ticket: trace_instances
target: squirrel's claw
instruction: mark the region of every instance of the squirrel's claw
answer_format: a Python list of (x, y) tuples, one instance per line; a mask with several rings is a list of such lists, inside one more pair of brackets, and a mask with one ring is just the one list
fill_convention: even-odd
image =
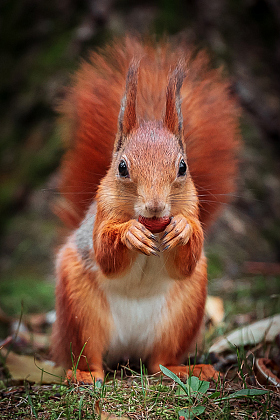
[(135, 249), (146, 255), (153, 255), (158, 256), (160, 250), (156, 244), (157, 240), (155, 236), (139, 222), (134, 219), (130, 221), (130, 224), (124, 235), (123, 242), (128, 248), (132, 250)]
[(188, 242), (191, 235), (191, 227), (186, 218), (182, 215), (177, 215), (172, 218), (172, 220), (165, 230), (164, 235), (163, 233), (161, 245), (163, 247), (162, 251), (173, 248), (179, 245), (184, 245)]

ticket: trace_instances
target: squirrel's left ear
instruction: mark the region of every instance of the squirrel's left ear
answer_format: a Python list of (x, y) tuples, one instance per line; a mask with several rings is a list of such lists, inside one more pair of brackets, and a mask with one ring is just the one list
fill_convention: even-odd
[(137, 84), (138, 80), (139, 60), (133, 60), (130, 65), (127, 75), (126, 80), (126, 86), (125, 93), (122, 99), (120, 111), (118, 119), (118, 132), (116, 141), (115, 146), (115, 151), (118, 151), (121, 147), (123, 143), (124, 136), (127, 136), (137, 124), (136, 110), (136, 106)]
[(166, 110), (164, 120), (164, 125), (174, 134), (182, 141), (183, 133), (183, 118), (181, 108), (181, 99), (180, 92), (185, 75), (185, 71), (183, 65), (180, 61), (174, 71), (170, 75), (166, 93)]

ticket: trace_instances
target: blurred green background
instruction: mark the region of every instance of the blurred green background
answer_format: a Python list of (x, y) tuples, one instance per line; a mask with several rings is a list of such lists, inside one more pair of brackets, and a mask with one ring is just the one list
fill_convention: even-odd
[[(8, 314), (20, 314), (23, 305), (25, 312), (43, 312), (54, 308), (54, 255), (63, 239), (63, 229), (56, 217), (52, 215), (49, 205), (56, 195), (57, 170), (63, 150), (56, 123), (56, 106), (70, 78), (82, 58), (87, 58), (88, 51), (130, 31), (148, 34), (178, 36), (208, 50), (214, 66), (223, 66), (232, 83), (232, 89), (236, 94), (243, 109), (241, 124), (244, 146), (241, 152), (239, 186), (235, 199), (208, 234), (206, 250), (209, 260), (209, 287), (211, 293), (222, 296), (225, 300), (226, 315), (232, 324), (240, 323), (240, 314), (249, 313), (250, 319), (259, 318), (279, 311), (280, 303), (280, 120), (280, 4), (278, 0), (151, 0), (147, 1), (125, 0), (82, 1), (76, 0), (47, 1), (29, 0), (2, 0), (0, 7), (0, 33), (1, 41), (0, 74), (0, 207), (0, 271), (0, 307)], [(247, 262), (263, 262), (262, 268), (256, 271)]]

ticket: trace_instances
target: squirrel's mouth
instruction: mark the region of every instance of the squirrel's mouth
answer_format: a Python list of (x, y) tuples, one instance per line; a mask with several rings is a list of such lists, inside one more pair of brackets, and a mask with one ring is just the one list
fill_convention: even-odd
[(153, 233), (158, 233), (163, 231), (170, 222), (171, 218), (169, 217), (157, 217), (147, 218), (143, 216), (140, 215), (138, 219), (139, 222), (141, 223), (149, 230)]

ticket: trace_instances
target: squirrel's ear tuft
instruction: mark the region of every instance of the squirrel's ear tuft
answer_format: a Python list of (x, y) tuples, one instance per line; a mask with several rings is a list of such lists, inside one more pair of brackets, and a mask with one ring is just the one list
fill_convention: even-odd
[(117, 151), (121, 148), (124, 136), (128, 135), (136, 125), (137, 121), (136, 114), (136, 103), (137, 89), (138, 75), (139, 65), (140, 61), (134, 59), (131, 63), (127, 75), (126, 80), (126, 84), (125, 93), (122, 99), (120, 111), (118, 119), (118, 133), (116, 142), (115, 147), (115, 151)]
[(170, 131), (181, 139), (183, 134), (183, 118), (181, 108), (181, 99), (180, 92), (185, 76), (185, 71), (183, 63), (180, 61), (174, 71), (170, 75), (166, 93), (166, 110), (164, 120), (164, 124)]

